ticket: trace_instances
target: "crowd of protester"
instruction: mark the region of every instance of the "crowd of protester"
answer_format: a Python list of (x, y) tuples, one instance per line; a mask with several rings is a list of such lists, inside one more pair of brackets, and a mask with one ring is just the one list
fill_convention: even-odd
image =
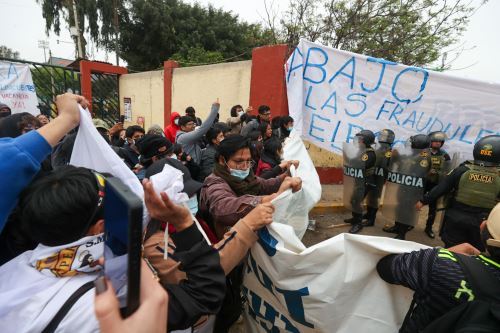
[[(286, 136), (272, 131), (270, 123), (270, 108), (264, 105), (259, 108), (259, 116), (253, 116), (251, 106), (245, 110), (238, 104), (231, 109), (227, 122), (218, 122), (220, 105), (215, 101), (206, 120), (198, 119), (194, 107), (187, 107), (184, 116), (174, 112), (166, 129), (154, 124), (146, 130), (138, 125), (110, 124), (94, 117), (93, 124), (99, 134), (143, 184), (145, 205), (151, 218), (144, 232), (144, 257), (150, 265), (142, 263), (141, 306), (131, 317), (123, 320), (120, 315), (117, 298), (108, 279), (101, 277), (97, 250), (90, 245), (90, 256), (78, 266), (61, 267), (53, 263), (55, 253), (59, 256), (68, 255), (69, 249), (98, 242), (104, 230), (102, 189), (99, 184), (112, 174), (100, 174), (93, 170), (69, 165), (78, 129), (80, 116), (77, 104), (87, 108), (88, 102), (81, 96), (66, 94), (56, 98), (58, 117), (50, 121), (46, 115), (34, 116), (28, 113), (11, 114), (9, 106), (0, 105), (0, 143), (2, 158), (0, 169), (10, 177), (1, 185), (0, 222), (1, 235), (0, 280), (1, 307), (0, 321), (8, 320), (10, 327), (7, 331), (97, 331), (109, 332), (128, 331), (162, 332), (201, 327), (212, 319), (215, 332), (226, 332), (240, 316), (242, 309), (241, 288), (243, 263), (248, 251), (257, 240), (257, 231), (272, 222), (273, 206), (270, 201), (287, 189), (298, 191), (301, 187), (301, 179), (290, 177), (290, 166), (299, 161), (281, 161), (282, 146)], [(161, 171), (166, 164), (183, 172), (184, 192), (189, 198), (184, 206), (173, 203), (165, 193), (157, 195), (148, 179)], [(85, 285), (94, 280), (95, 288), (81, 294), (69, 311), (61, 316), (59, 310), (76, 289)], [(203, 241), (203, 235), (195, 225), (194, 219), (201, 225), (211, 244)], [(151, 268), (159, 279), (159, 284), (149, 277)], [(293, 121), (290, 117), (283, 128), (293, 126)], [(263, 177), (255, 176), (258, 165)], [(166, 228), (169, 236), (167, 245), (164, 236)], [(241, 135), (242, 130), (252, 135)], [(164, 252), (171, 254), (165, 259)]]
[[(258, 239), (258, 231), (272, 222), (273, 199), (286, 190), (299, 191), (302, 185), (301, 178), (291, 177), (291, 166), (299, 167), (299, 160), (283, 160), (283, 148), (293, 128), (294, 120), (289, 116), (273, 116), (270, 106), (260, 105), (256, 117), (252, 107), (233, 106), (227, 114), (227, 122), (220, 122), (220, 102), (214, 102), (206, 119), (199, 119), (193, 106), (185, 109), (185, 116), (173, 111), (165, 130), (156, 124), (145, 130), (142, 126), (117, 123), (111, 126), (101, 119), (92, 119), (97, 131), (143, 184), (145, 205), (151, 218), (144, 231), (140, 307), (132, 316), (122, 319), (117, 294), (107, 278), (102, 277), (97, 246), (104, 231), (104, 206), (102, 184), (112, 174), (100, 174), (95, 170), (69, 165), (80, 120), (79, 104), (85, 109), (89, 103), (81, 96), (65, 94), (56, 98), (58, 116), (51, 121), (46, 115), (34, 116), (28, 113), (11, 114), (8, 105), (0, 104), (0, 170), (5, 176), (0, 187), (0, 322), (5, 332), (65, 331), (100, 332), (160, 332), (189, 329), (196, 330), (212, 321), (216, 333), (227, 332), (242, 314), (243, 300), (241, 294), (244, 260), (249, 250)], [(432, 316), (424, 305), (430, 294), (424, 288), (437, 288), (441, 277), (424, 278), (423, 274), (438, 274), (416, 269), (429, 266), (431, 258), (446, 256), (453, 262), (447, 262), (457, 271), (455, 256), (441, 249), (432, 249), (404, 255), (390, 255), (379, 262), (378, 270), (382, 278), (390, 283), (402, 284), (416, 290), (417, 306), (409, 323), (421, 329), (423, 324), (414, 315)], [(166, 165), (182, 171), (183, 191), (189, 199), (182, 205), (176, 204), (164, 192), (158, 195), (149, 179), (163, 170)], [(90, 254), (77, 265), (55, 265), (62, 258), (72, 259), (71, 250), (86, 245)], [(71, 308), (61, 315), (61, 310), (73, 292), (90, 283), (96, 287), (82, 293)], [(479, 254), (472, 246), (463, 245), (450, 250), (458, 253)], [(489, 234), (483, 233), (485, 243), (498, 228), (490, 222)], [(492, 255), (494, 260), (498, 248), (488, 247)], [(462, 300), (445, 305), (447, 309)]]

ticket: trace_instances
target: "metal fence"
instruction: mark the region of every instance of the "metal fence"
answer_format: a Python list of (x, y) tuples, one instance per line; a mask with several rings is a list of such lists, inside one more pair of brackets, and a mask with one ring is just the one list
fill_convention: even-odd
[[(81, 75), (79, 69), (74, 68), (14, 59), (0, 58), (0, 61), (5, 61), (28, 64), (29, 65), (39, 104), (38, 105), (40, 112), (53, 118), (57, 115), (54, 101), (57, 95), (67, 92), (71, 92), (77, 94), (81, 94)], [(91, 78), (92, 80), (92, 110), (95, 117), (102, 119), (110, 125), (118, 122), (119, 116), (118, 75), (108, 74), (93, 73)]]

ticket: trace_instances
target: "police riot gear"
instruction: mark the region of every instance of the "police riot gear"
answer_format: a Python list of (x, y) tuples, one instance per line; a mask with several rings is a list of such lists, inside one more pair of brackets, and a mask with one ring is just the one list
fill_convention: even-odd
[[(384, 201), (384, 205), (382, 208), (382, 213), (386, 218), (396, 221), (395, 227), (383, 229), (386, 231), (398, 233), (397, 238), (404, 239), (406, 232), (415, 226), (418, 220), (418, 211), (412, 209), (418, 201), (422, 199), (424, 192), (425, 180), (430, 168), (430, 159), (428, 149), (416, 149), (402, 148), (393, 150), (388, 170)], [(411, 140), (412, 144), (422, 148), (428, 140), (427, 135), (422, 138), (418, 138)], [(417, 136), (411, 138), (419, 137)]]
[(384, 129), (379, 132), (378, 141), (380, 143), (385, 143), (391, 145), (393, 144), (395, 139), (395, 132), (389, 129)]
[(365, 145), (368, 146), (372, 145), (375, 141), (375, 136), (373, 132), (369, 130), (363, 130), (358, 133), (355, 135), (362, 138)]
[(411, 148), (416, 149), (424, 149), (429, 148), (430, 144), (430, 138), (426, 135), (422, 134), (418, 134), (411, 137), (410, 138)]
[(469, 206), (491, 209), (499, 202), (497, 194), (500, 192), (500, 167), (487, 167), (471, 164), (465, 164), (468, 170), (461, 175), (458, 188), (455, 198), (456, 201)]
[(474, 146), (473, 153), (474, 159), (476, 164), (481, 164), (487, 166), (496, 166), (500, 165), (500, 135), (492, 135), (481, 138)]

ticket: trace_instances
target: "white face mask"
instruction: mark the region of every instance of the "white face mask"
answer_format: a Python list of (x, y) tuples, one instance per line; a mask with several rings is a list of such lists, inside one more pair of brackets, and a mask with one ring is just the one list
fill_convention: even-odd
[(178, 126), (179, 124), (179, 118), (177, 118), (174, 120), (174, 124)]
[(244, 111), (240, 111), (237, 113), (238, 117), (241, 117), (244, 113)]
[(189, 199), (186, 203), (192, 215), (195, 216), (198, 211), (198, 203), (197, 196), (196, 194), (189, 198)]

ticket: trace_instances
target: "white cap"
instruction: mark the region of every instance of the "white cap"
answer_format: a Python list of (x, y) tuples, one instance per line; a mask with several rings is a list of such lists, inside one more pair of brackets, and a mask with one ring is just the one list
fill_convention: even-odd
[(488, 241), (487, 239), (487, 245), (496, 247), (500, 247), (500, 203), (498, 203), (492, 210), (489, 215), (487, 222), (487, 227), (489, 234), (490, 232), (491, 237)]

